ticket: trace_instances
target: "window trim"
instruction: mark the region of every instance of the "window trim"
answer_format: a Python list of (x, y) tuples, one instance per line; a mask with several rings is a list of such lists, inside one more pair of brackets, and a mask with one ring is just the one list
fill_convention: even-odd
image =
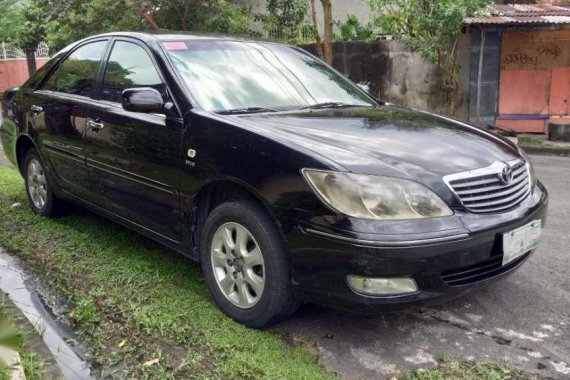
[[(102, 38), (96, 38), (87, 40), (80, 43), (60, 58), (58, 62), (50, 69), (48, 73), (36, 88), (36, 91), (44, 91), (49, 93), (62, 94), (68, 96), (77, 97), (83, 99), (94, 99), (95, 90), (99, 81), (100, 69), (104, 59), (108, 51), (111, 38), (104, 37)], [(60, 69), (63, 64), (69, 57), (71, 55), (79, 49), (89, 44), (99, 42), (106, 42), (106, 44), (101, 55), (97, 69), (95, 72), (94, 87), (89, 96), (84, 95), (72, 94), (55, 90), (48, 90), (43, 88), (53, 75), (57, 75), (56, 84), (59, 80)]]
[(138, 40), (126, 37), (113, 37), (108, 46), (103, 58), (103, 63), (100, 68), (98, 84), (97, 83), (93, 99), (99, 102), (112, 105), (117, 105), (121, 106), (121, 103), (108, 100), (102, 98), (103, 87), (106, 73), (110, 57), (117, 42), (124, 42), (131, 43), (140, 47), (143, 49), (149, 58), (154, 68), (165, 87), (166, 93), (169, 100), (176, 104), (176, 103), (173, 99), (172, 93), (164, 76), (158, 65), (153, 53), (146, 44)]

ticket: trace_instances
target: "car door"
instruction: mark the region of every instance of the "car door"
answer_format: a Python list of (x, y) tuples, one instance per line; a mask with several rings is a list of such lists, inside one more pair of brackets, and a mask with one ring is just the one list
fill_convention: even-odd
[(96, 87), (96, 80), (103, 55), (109, 41), (107, 38), (83, 44), (76, 48), (53, 69), (40, 88), (30, 95), (28, 108), (28, 119), (31, 123), (39, 141), (42, 152), (47, 164), (61, 188), (68, 193), (84, 198), (88, 197), (90, 189), (87, 170), (85, 166), (85, 140), (86, 122), (90, 111), (91, 97)]
[(178, 117), (167, 117), (163, 114), (138, 113), (126, 111), (121, 105), (122, 91), (128, 88), (145, 87), (153, 87), (160, 92), (165, 100), (169, 98), (167, 87), (151, 53), (145, 45), (134, 40), (126, 39), (114, 39), (102, 75), (100, 94), (93, 106), (86, 133), (87, 163), (92, 190), (100, 206), (120, 217), (154, 232), (171, 240), (180, 241), (180, 228), (181, 216), (177, 189), (178, 185), (180, 157), (181, 138), (183, 131), (183, 122)]

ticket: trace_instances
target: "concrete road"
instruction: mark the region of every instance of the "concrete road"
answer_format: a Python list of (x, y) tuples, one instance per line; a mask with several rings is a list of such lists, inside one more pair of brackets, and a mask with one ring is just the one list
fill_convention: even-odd
[(558, 379), (570, 379), (570, 158), (547, 156), (533, 156), (537, 174), (549, 190), (551, 199), (549, 217), (542, 237), (540, 249), (513, 275), (467, 296), (438, 307), (395, 314), (370, 316), (354, 315), (313, 306), (305, 306), (289, 320), (276, 327), (277, 331), (294, 339), (316, 343), (320, 354), (320, 361), (324, 366), (348, 379), (383, 378), (409, 370), (434, 366), (438, 357), (445, 356), (467, 360), (505, 362), (527, 371)]

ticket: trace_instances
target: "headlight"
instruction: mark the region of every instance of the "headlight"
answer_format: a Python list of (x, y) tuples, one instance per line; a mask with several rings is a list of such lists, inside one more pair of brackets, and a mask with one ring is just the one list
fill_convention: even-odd
[(414, 219), (437, 217), (452, 215), (453, 213), (445, 203), (433, 192), (421, 184), (408, 180), (389, 177), (372, 176), (355, 174), (304, 169), (303, 174), (319, 197), (331, 208), (343, 214), (353, 217), (366, 219), (385, 220)]

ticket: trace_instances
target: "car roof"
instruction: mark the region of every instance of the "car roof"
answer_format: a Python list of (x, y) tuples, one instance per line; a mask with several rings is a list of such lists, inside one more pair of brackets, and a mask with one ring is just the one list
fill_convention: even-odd
[(132, 37), (147, 41), (155, 40), (162, 41), (178, 41), (185, 40), (183, 41), (196, 40), (220, 40), (246, 42), (256, 42), (277, 43), (279, 42), (265, 40), (247, 36), (232, 36), (220, 34), (195, 32), (153, 33), (137, 32), (112, 32), (110, 33), (101, 34), (88, 37), (88, 39), (96, 38), (105, 36), (108, 37)]

